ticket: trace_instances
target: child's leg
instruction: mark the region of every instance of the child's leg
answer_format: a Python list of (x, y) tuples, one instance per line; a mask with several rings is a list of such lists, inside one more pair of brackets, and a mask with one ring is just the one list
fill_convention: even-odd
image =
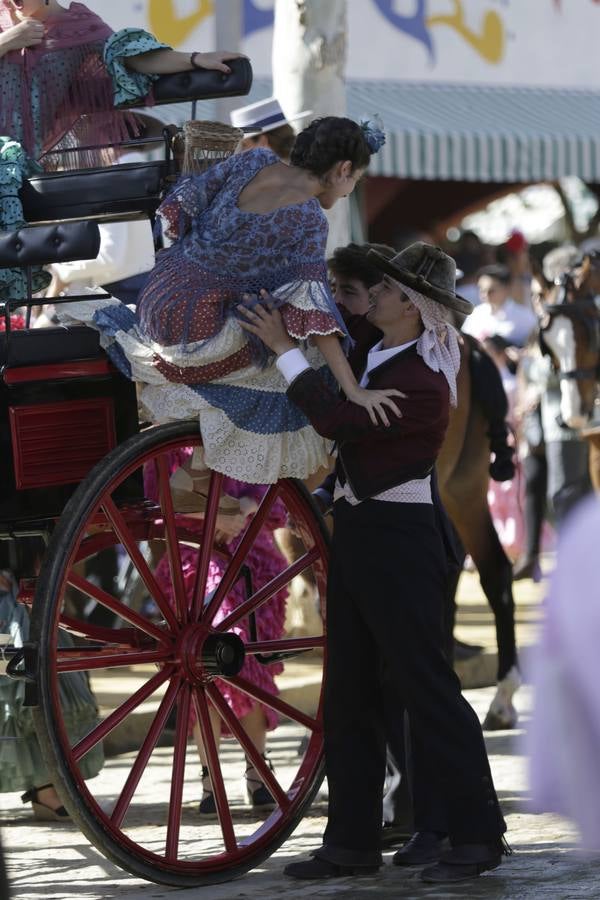
[[(215, 708), (209, 707), (209, 715), (214, 737), (218, 749), (220, 744), (221, 730), (221, 719)], [(195, 722), (193, 729), (194, 737), (197, 747), (200, 760), (203, 766), (207, 766), (207, 759), (199, 723)]]

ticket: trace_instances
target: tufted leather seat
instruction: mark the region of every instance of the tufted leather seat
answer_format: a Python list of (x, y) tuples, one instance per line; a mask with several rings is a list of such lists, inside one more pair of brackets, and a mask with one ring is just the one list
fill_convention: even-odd
[(27, 223), (45, 222), (51, 219), (68, 219), (129, 214), (149, 216), (154, 214), (160, 202), (167, 177), (173, 168), (167, 161), (151, 161), (117, 165), (99, 168), (44, 174), (32, 177), (24, 182), (20, 194)]
[(79, 260), (94, 259), (98, 255), (100, 247), (100, 235), (98, 225), (93, 222), (58, 222), (42, 226), (24, 227), (12, 232), (0, 233), (0, 268), (22, 267)]

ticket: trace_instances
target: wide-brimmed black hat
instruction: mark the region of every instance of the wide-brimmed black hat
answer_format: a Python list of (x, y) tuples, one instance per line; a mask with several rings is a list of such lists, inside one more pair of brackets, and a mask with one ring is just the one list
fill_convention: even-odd
[(404, 285), (452, 310), (468, 316), (473, 310), (473, 304), (464, 298), (456, 294), (456, 265), (454, 260), (440, 248), (423, 242), (415, 242), (392, 257), (388, 257), (375, 250), (368, 251), (368, 260), (383, 272)]

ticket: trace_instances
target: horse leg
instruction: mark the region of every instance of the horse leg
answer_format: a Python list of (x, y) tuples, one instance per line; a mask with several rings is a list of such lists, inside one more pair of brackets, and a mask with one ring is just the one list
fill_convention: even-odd
[(482, 726), (489, 730), (512, 728), (517, 724), (517, 713), (511, 699), (521, 683), (518, 665), (515, 634), (515, 609), (512, 588), (512, 566), (501, 545), (491, 519), (487, 505), (481, 505), (477, 508), (470, 507), (469, 526), (467, 530), (463, 529), (461, 537), (478, 570), (482, 588), (494, 615), (498, 653), (498, 683), (497, 690)]
[(458, 462), (444, 484), (440, 481), (441, 496), (447, 511), (457, 531), (465, 549), (471, 556), (478, 570), (482, 588), (494, 615), (498, 653), (498, 689), (484, 723), (486, 728), (506, 728), (515, 726), (517, 716), (511, 698), (520, 684), (515, 637), (514, 604), (512, 592), (512, 567), (500, 543), (492, 521), (487, 502), (489, 454), (489, 441), (486, 434), (487, 424), (479, 408), (472, 408), (469, 413), (464, 441)]
[(590, 477), (593, 487), (596, 492), (600, 492), (600, 429), (595, 428), (583, 433), (589, 444), (589, 471)]

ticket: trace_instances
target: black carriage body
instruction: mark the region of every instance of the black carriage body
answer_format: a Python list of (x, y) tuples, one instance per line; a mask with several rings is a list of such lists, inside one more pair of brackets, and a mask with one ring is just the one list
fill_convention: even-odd
[[(21, 331), (0, 335), (0, 456), (2, 468), (0, 483), (0, 536), (46, 529), (48, 521), (58, 517), (77, 485), (92, 467), (112, 449), (139, 430), (135, 385), (114, 368), (99, 345), (97, 332), (82, 326)], [(142, 499), (142, 485), (135, 481), (123, 488), (123, 500)]]

